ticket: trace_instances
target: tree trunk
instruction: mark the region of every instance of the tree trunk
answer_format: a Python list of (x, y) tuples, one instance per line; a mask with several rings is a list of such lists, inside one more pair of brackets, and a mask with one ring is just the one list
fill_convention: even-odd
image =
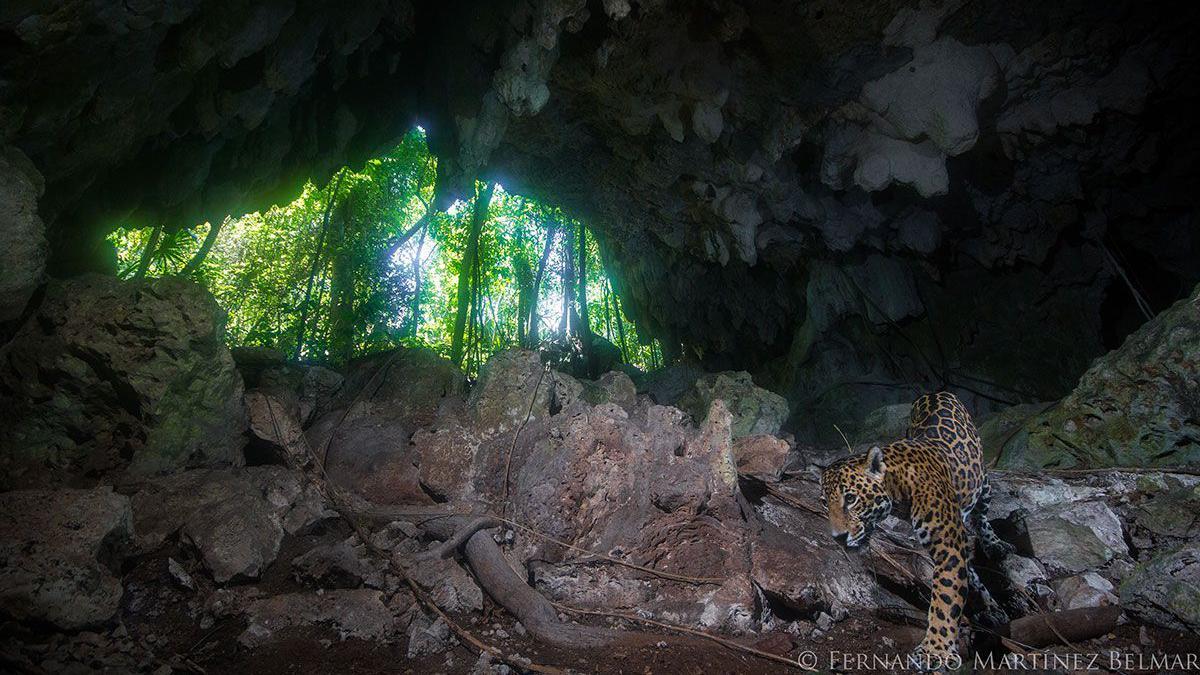
[(324, 251), (324, 244), (330, 220), (331, 212), (346, 171), (342, 169), (327, 196), (327, 203), (323, 217), (323, 221), (316, 248), (313, 255), (313, 259), (301, 308), (301, 313), (294, 357), (295, 361), (300, 359), (304, 342), (304, 335), (308, 318), (313, 281)]
[[(424, 170), (420, 175), (416, 187), (415, 194), (418, 200), (422, 202), (425, 208), (423, 215), (404, 233), (390, 241), (383, 249), (384, 253), (381, 262), (386, 262), (413, 236), (418, 232), (423, 232), (435, 213), (433, 205), (435, 198), (427, 201), (421, 196), (421, 192), (425, 185)], [(435, 158), (431, 157), (429, 161), (433, 162)]]
[(133, 278), (136, 280), (141, 280), (146, 276), (159, 243), (161, 237), (163, 226), (160, 224), (153, 229), (151, 236), (144, 250)]
[(529, 326), (528, 337), (529, 347), (536, 347), (539, 342), (540, 325), (539, 304), (540, 289), (545, 273), (549, 256), (552, 250), (553, 243), (557, 233), (557, 224), (552, 222), (547, 225), (546, 240), (533, 283), (529, 313)]
[(575, 275), (574, 254), (575, 236), (573, 227), (564, 227), (564, 264), (562, 274), (563, 291), (562, 314), (560, 332), (563, 336), (569, 336), (573, 334), (575, 327), (571, 320), (575, 298)]
[(578, 322), (578, 329), (586, 354), (590, 360), (590, 341), (591, 333), (587, 299), (587, 239), (585, 226), (581, 222), (579, 226), (578, 259), (578, 307), (579, 311)]
[(624, 327), (624, 319), (619, 300), (619, 294), (613, 293), (612, 298), (614, 308), (615, 318), (617, 324), (623, 363), (629, 363), (629, 353), (626, 341), (626, 337)]
[(230, 218), (226, 217), (217, 223), (210, 224), (210, 228), (201, 246), (197, 252), (180, 272), (180, 276), (188, 276), (194, 274), (201, 266), (217, 239), (221, 229)]
[(383, 259), (384, 262), (391, 259), (409, 240), (419, 232), (423, 233), (427, 225), (434, 213), (432, 208), (428, 208), (424, 214), (407, 230), (404, 233), (390, 241), (384, 249), (385, 253)]
[(414, 291), (410, 321), (411, 319), (410, 336), (415, 338), (418, 333), (420, 322), (421, 294), (422, 290), (421, 259), (426, 236), (426, 231), (422, 230), (413, 261)]
[(610, 293), (608, 284), (604, 283), (602, 287), (605, 327), (605, 335), (607, 339), (611, 340), (613, 335), (613, 330), (612, 326), (610, 302)]
[(353, 267), (351, 237), (354, 225), (349, 200), (342, 205), (342, 225), (337, 241), (330, 244), (334, 247), (333, 271), (331, 279), (330, 306), (330, 330), (329, 349), (330, 355), (335, 363), (344, 364), (352, 358), (354, 349), (354, 317), (355, 271)]
[(517, 284), (516, 340), (518, 345), (526, 347), (526, 339), (528, 331), (527, 326), (530, 319), (530, 297), (533, 283), (532, 274), (528, 262), (523, 253), (525, 247), (519, 242), (517, 248), (518, 252), (513, 261), (513, 269)]
[(457, 308), (451, 347), (451, 360), (461, 367), (464, 354), (463, 341), (470, 302), (471, 284), (471, 277), (478, 251), (479, 237), (486, 218), (495, 185), (489, 182), (482, 190), (477, 191), (467, 245), (459, 271), (456, 300)]

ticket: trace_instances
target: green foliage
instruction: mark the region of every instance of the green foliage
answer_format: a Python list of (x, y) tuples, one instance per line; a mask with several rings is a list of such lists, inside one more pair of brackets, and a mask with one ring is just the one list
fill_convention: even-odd
[[(426, 225), (397, 248), (396, 243), (429, 211), (434, 195), (436, 164), (419, 129), (408, 134), (394, 150), (357, 170), (341, 169), (322, 189), (308, 182), (294, 202), (223, 221), (214, 244), (191, 274), (208, 288), (229, 314), (227, 333), (231, 344), (268, 346), (308, 360), (339, 362), (351, 357), (403, 345), (428, 347), (448, 357), (457, 303), (457, 285), (474, 205), (459, 201), (444, 212), (430, 212)], [(473, 283), (464, 367), (472, 377), (490, 354), (517, 344), (521, 288), (530, 289), (551, 227), (559, 232), (546, 263), (538, 295), (539, 333), (543, 341), (557, 336), (563, 310), (564, 228), (580, 229), (580, 224), (555, 207), (508, 192), (497, 186), (480, 239), (478, 267), (470, 271)], [(592, 331), (624, 349), (627, 362), (646, 369), (662, 363), (658, 344), (641, 337), (619, 311), (593, 237), (588, 236), (588, 314)], [(165, 227), (150, 260), (148, 276), (180, 274), (196, 256), (213, 225), (206, 223), (188, 228)], [(118, 255), (120, 276), (135, 276), (154, 227), (117, 227), (110, 236)]]

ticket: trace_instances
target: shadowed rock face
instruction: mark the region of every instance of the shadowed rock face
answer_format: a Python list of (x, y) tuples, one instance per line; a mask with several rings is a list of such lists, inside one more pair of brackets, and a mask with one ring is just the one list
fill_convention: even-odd
[[(262, 206), (292, 193), (302, 179), (379, 152), (419, 118), (439, 159), (439, 201), (447, 203), (479, 172), (566, 207), (593, 225), (629, 314), (672, 352), (687, 351), (710, 369), (745, 369), (790, 400), (796, 432), (829, 439), (834, 424), (933, 387), (954, 386), (981, 412), (996, 401), (1057, 399), (1093, 359), (1143, 321), (1119, 268), (1159, 312), (1200, 281), (1193, 186), (1196, 180), (1194, 8), (1163, 11), (1130, 3), (1042, 3), (1017, 9), (1003, 2), (704, 2), (545, 0), (432, 3), (379, 0), (346, 13), (341, 7), (290, 0), (169, 4), (83, 2), (57, 8), (0, 10), (0, 135), (30, 159), (46, 183), (40, 204), (54, 276), (104, 265), (104, 229), (118, 218), (180, 225)], [(25, 293), (36, 269), (10, 285)]]

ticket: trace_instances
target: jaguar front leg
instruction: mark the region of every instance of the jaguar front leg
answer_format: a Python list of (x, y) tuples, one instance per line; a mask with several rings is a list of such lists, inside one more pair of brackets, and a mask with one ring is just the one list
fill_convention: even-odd
[(923, 640), (910, 655), (911, 666), (925, 670), (938, 670), (957, 667), (960, 662), (958, 654), (959, 627), (965, 605), (969, 576), (969, 563), (965, 556), (967, 550), (965, 529), (956, 515), (934, 518), (925, 515), (913, 517), (913, 526), (918, 538), (927, 543), (934, 567), (927, 630)]

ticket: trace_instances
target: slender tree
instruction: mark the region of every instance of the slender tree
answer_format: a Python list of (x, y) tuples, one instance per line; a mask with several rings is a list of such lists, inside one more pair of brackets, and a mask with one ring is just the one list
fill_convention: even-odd
[(470, 302), (471, 284), (471, 277), (478, 251), (479, 237), (487, 217), (488, 210), (495, 187), (494, 183), (489, 182), (481, 189), (477, 189), (467, 245), (460, 268), (458, 278), (456, 302), (456, 315), (451, 344), (451, 360), (458, 365), (462, 365), (464, 350), (463, 340)]
[(572, 321), (576, 293), (574, 255), (575, 231), (573, 227), (567, 226), (564, 231), (563, 255), (564, 259), (561, 278), (563, 286), (562, 313), (559, 333), (565, 336), (573, 335), (577, 324)]
[(330, 296), (330, 314), (329, 323), (330, 329), (329, 348), (330, 354), (336, 363), (345, 363), (353, 356), (355, 324), (354, 303), (355, 297), (355, 272), (352, 255), (354, 223), (353, 200), (348, 197), (339, 208), (341, 227), (334, 227), (335, 240), (330, 243), (333, 253), (333, 261)]
[(527, 325), (533, 317), (530, 312), (531, 300), (531, 295), (533, 291), (533, 273), (523, 252), (523, 246), (518, 246), (518, 252), (514, 255), (512, 263), (514, 275), (517, 285), (516, 338), (518, 344), (523, 346), (527, 344)]
[(327, 196), (321, 229), (315, 249), (302, 304), (296, 345), (294, 355), (294, 360), (300, 360), (304, 343), (304, 337), (309, 311), (313, 282), (324, 252), (324, 245), (329, 225), (332, 209), (347, 171), (343, 168), (338, 174), (336, 181), (332, 182)]
[(547, 226), (545, 242), (534, 279), (530, 298), (529, 317), (528, 346), (533, 347), (539, 344), (540, 322), (539, 308), (538, 308), (541, 285), (544, 277), (548, 261), (557, 233), (557, 221), (550, 221)]
[(422, 285), (422, 274), (421, 269), (422, 257), (426, 236), (424, 229), (420, 234), (412, 265), (412, 273), (414, 281), (414, 288), (411, 311), (409, 336), (416, 337), (420, 324)]
[(578, 288), (578, 306), (579, 310), (578, 323), (578, 330), (584, 346), (585, 353), (590, 357), (590, 343), (591, 333), (588, 313), (587, 290), (587, 243), (586, 230), (582, 222), (579, 225), (578, 259), (579, 277)]
[(180, 273), (181, 276), (189, 276), (197, 272), (215, 243), (222, 228), (225, 224), (229, 222), (230, 218), (228, 216), (223, 219), (215, 223), (211, 223), (208, 231), (200, 247), (196, 253), (183, 268)]
[(624, 317), (620, 305), (619, 298), (619, 294), (613, 293), (612, 297), (616, 322), (618, 330), (622, 360), (628, 364), (630, 354), (628, 349), (624, 327)]
[(152, 261), (157, 250), (162, 233), (163, 227), (161, 223), (154, 228), (140, 259), (133, 278), (137, 280), (143, 279), (147, 274)]

